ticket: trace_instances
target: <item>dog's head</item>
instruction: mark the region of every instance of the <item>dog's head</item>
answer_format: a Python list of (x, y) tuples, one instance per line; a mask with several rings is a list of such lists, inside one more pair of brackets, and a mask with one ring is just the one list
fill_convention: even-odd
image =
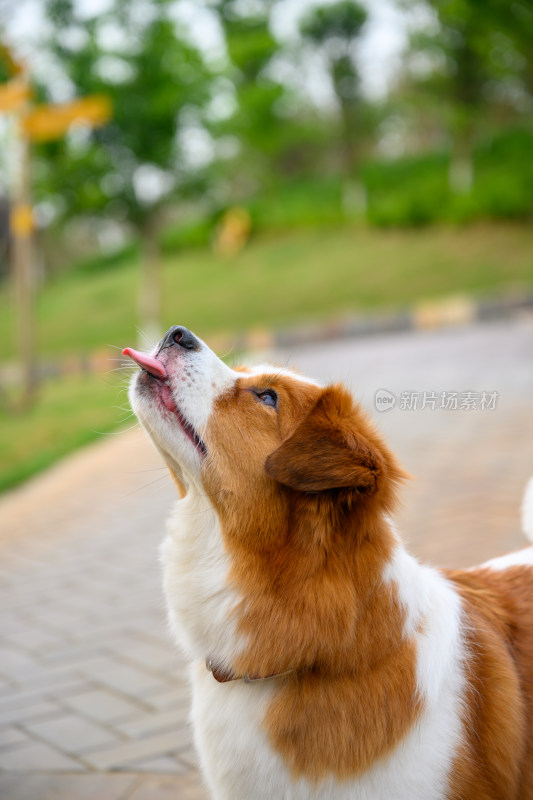
[[(369, 597), (381, 586), (385, 567), (395, 546), (394, 536), (383, 517), (394, 506), (396, 485), (404, 474), (374, 427), (346, 390), (338, 385), (326, 387), (284, 369), (265, 367), (230, 369), (204, 343), (183, 327), (172, 327), (151, 355), (125, 350), (142, 368), (131, 384), (130, 395), (133, 409), (163, 456), (179, 488), (192, 505), (185, 520), (198, 521), (189, 532), (194, 538), (209, 530), (206, 548), (222, 545), (230, 572), (221, 576), (221, 585), (235, 589), (230, 612), (247, 647), (227, 646), (214, 635), (202, 638), (197, 651), (214, 652), (239, 673), (271, 675), (296, 666), (321, 664), (336, 669), (340, 659), (347, 659), (351, 670), (354, 666), (354, 619), (358, 620), (359, 649), (362, 641), (373, 642), (373, 621), (366, 613)], [(385, 613), (396, 619), (390, 591), (380, 592)]]
[[(221, 514), (246, 528), (254, 524), (258, 537), (269, 537), (269, 527), (279, 528), (279, 506), (286, 507), (288, 499), (296, 495), (314, 498), (335, 497), (337, 506), (364, 509), (380, 507), (388, 511), (394, 503), (394, 486), (402, 477), (402, 471), (369, 420), (341, 385), (324, 387), (285, 369), (266, 367), (230, 369), (199, 339), (185, 328), (176, 326), (170, 329), (151, 355), (125, 350), (142, 368), (132, 383), (130, 397), (134, 411), (162, 454), (182, 493), (195, 488), (207, 493)], [(258, 508), (262, 515), (259, 530), (255, 524)]]

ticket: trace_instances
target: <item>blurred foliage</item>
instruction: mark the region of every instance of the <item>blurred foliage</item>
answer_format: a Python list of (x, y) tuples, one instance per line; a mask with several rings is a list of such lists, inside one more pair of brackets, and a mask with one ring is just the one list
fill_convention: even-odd
[(100, 272), (106, 272), (110, 270), (130, 264), (139, 258), (139, 248), (138, 244), (133, 242), (124, 246), (102, 254), (92, 255), (73, 262), (68, 274), (72, 276), (85, 275), (91, 275)]
[(288, 55), (270, 31), (270, 2), (252, 5), (249, 10), (236, 0), (218, 0), (214, 5), (223, 31), (227, 51), (228, 63), (224, 74), (230, 85), (233, 109), (226, 117), (212, 122), (209, 128), (216, 140), (233, 142), (235, 151), (233, 155), (220, 160), (213, 165), (212, 178), (215, 183), (221, 180), (226, 201), (239, 202), (253, 194), (273, 186), (280, 177), (291, 176), (295, 178), (311, 170), (319, 157), (321, 148), (327, 147), (331, 137), (326, 122), (299, 98), (295, 91), (275, 76), (273, 66), (279, 58)]
[[(112, 122), (98, 130), (75, 128), (63, 140), (35, 147), (35, 194), (57, 231), (69, 231), (77, 249), (79, 220), (91, 222), (90, 238), (94, 239), (95, 219), (112, 224), (135, 243), (99, 258), (76, 258), (75, 271), (97, 271), (123, 264), (144, 238), (158, 239), (165, 253), (212, 244), (218, 220), (234, 205), (247, 207), (255, 233), (272, 228), (331, 224), (354, 218), (378, 225), (420, 225), (438, 221), (460, 223), (489, 217), (522, 218), (532, 214), (533, 8), (527, 0), (392, 0), (423, 22), (414, 30), (388, 96), (376, 102), (364, 94), (359, 69), (362, 43), (374, 10), (353, 0), (337, 0), (304, 8), (297, 23), (297, 39), (291, 42), (277, 40), (271, 18), (280, 1), (209, 0), (198, 5), (217, 22), (223, 39), (223, 50), (214, 58), (192, 42), (187, 26), (178, 19), (175, 0), (111, 0), (103, 13), (88, 15), (77, 0), (42, 0), (48, 24), (41, 45), (52, 54), (57, 70), (35, 76), (39, 98), (53, 102), (59, 70), (72, 97), (103, 92), (110, 96), (114, 108)], [(310, 97), (308, 82), (294, 79), (312, 63), (323, 71), (333, 101), (322, 106)]]
[[(498, 293), (512, 286), (525, 288), (533, 282), (533, 227), (509, 222), (467, 226), (397, 227), (384, 230), (352, 223), (325, 223), (319, 227), (311, 225), (259, 234), (237, 255), (227, 259), (204, 247), (189, 248), (163, 257), (164, 308), (163, 319), (166, 328), (182, 320), (206, 338), (222, 331), (233, 335), (254, 328), (285, 326), (316, 319), (334, 318), (340, 314), (386, 307), (399, 308), (421, 298), (434, 298), (456, 292)], [(40, 293), (37, 311), (39, 357), (42, 362), (80, 359), (80, 355), (114, 349), (109, 367), (119, 366), (121, 348), (134, 342), (137, 333), (136, 306), (139, 277), (137, 260), (133, 260), (90, 273), (80, 271), (47, 284)], [(0, 340), (4, 359), (14, 357), (12, 314), (7, 287), (0, 287)]]
[(481, 140), (473, 150), (473, 166), (476, 178), (473, 188), (467, 194), (454, 192), (448, 181), (450, 152), (434, 153), (386, 162), (366, 163), (364, 170), (364, 178), (368, 194), (368, 218), (371, 223), (381, 226), (415, 226), (441, 221), (460, 223), (489, 218), (524, 219), (533, 215), (533, 135), (530, 130), (518, 128)]
[[(100, 129), (85, 132), (39, 147), (38, 194), (54, 196), (62, 219), (81, 215), (108, 216), (142, 229), (152, 224), (156, 215), (178, 192), (181, 197), (202, 185), (201, 176), (186, 171), (178, 137), (184, 116), (201, 120), (203, 108), (210, 96), (210, 75), (197, 49), (181, 37), (169, 16), (169, 2), (159, 0), (148, 17), (142, 13), (144, 4), (138, 0), (116, 0), (107, 12), (84, 23), (78, 16), (79, 10), (73, 0), (46, 0), (46, 13), (53, 26), (53, 35), (48, 45), (58, 60), (77, 96), (103, 92), (110, 97), (113, 109), (112, 122)], [(103, 32), (110, 24), (115, 45), (106, 47)], [(52, 89), (44, 83), (44, 91)]]
[(333, 88), (341, 111), (343, 132), (344, 167), (348, 176), (355, 170), (357, 157), (357, 140), (361, 138), (361, 129), (358, 111), (361, 100), (360, 82), (355, 58), (358, 42), (368, 16), (367, 10), (353, 0), (341, 0), (330, 5), (314, 8), (300, 21), (300, 31), (304, 39), (319, 47), (326, 60)]
[[(524, 47), (522, 25), (529, 22), (532, 35), (533, 11), (522, 2), (509, 4), (496, 0), (425, 0), (425, 5), (434, 11), (435, 24), (415, 33), (411, 38), (408, 59), (412, 65), (420, 55), (425, 56), (424, 68), (411, 72), (412, 94), (405, 99), (413, 100), (422, 114), (431, 114), (448, 141), (450, 152), (448, 179), (452, 191), (468, 194), (475, 182), (474, 148), (488, 126), (505, 127), (511, 119), (531, 107), (532, 99), (529, 71), (531, 67), (531, 34), (528, 48)], [(399, 94), (400, 102), (404, 89), (404, 85)]]
[(200, 247), (209, 245), (213, 236), (214, 224), (214, 217), (207, 218), (202, 217), (183, 224), (168, 227), (163, 233), (161, 239), (161, 248), (164, 253), (172, 253), (194, 247)]

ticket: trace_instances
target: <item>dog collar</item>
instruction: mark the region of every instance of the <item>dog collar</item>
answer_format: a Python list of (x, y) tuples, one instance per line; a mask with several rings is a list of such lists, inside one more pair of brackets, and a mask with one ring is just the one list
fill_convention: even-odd
[(293, 672), (294, 670), (287, 670), (283, 672), (272, 674), (266, 676), (256, 675), (251, 675), (246, 673), (242, 675), (238, 675), (229, 670), (226, 670), (218, 666), (213, 658), (207, 658), (205, 663), (207, 669), (213, 676), (218, 683), (223, 683), (241, 680), (245, 683), (252, 683), (269, 680), (287, 675)]

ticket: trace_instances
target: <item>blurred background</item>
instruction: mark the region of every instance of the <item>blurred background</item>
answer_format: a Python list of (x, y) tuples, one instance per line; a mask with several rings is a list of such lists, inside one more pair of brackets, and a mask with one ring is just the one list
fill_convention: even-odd
[(329, 325), (350, 315), (406, 309), (416, 302), (467, 295), (484, 298), (527, 292), (533, 280), (533, 8), (528, 0), (374, 0), (363, 3), (352, 0), (0, 0), (0, 489), (13, 486), (79, 445), (121, 425), (129, 414), (114, 369), (123, 346), (139, 343), (146, 348), (172, 323), (186, 324), (223, 353), (237, 351), (243, 339), (260, 345), (269, 331), (317, 322)]

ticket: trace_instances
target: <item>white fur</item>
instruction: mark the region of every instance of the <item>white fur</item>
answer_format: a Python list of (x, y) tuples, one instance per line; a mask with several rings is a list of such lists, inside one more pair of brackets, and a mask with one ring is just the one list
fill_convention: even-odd
[(522, 506), (522, 527), (525, 534), (530, 542), (533, 543), (533, 478), (531, 478), (528, 483), (525, 491)]
[(249, 369), (248, 375), (271, 375), (277, 377), (282, 377), (284, 376), (292, 378), (302, 383), (319, 387), (323, 385), (314, 379), (301, 375), (298, 373), (285, 367), (274, 367), (270, 364), (263, 364), (265, 363), (251, 366)]
[[(533, 566), (533, 546), (503, 555), (484, 562), (481, 566), (499, 571), (520, 565), (529, 565)], [(522, 524), (523, 530), (530, 542), (533, 542), (533, 478), (531, 478), (527, 484), (523, 499), (522, 508)]]
[[(207, 345), (199, 340), (201, 345), (200, 350), (187, 351), (176, 349), (166, 364), (168, 384), (177, 407), (201, 437), (209, 420), (215, 399), (229, 389), (242, 375), (231, 369), (219, 359)], [(173, 417), (172, 413), (162, 413), (145, 392), (139, 391), (140, 372), (132, 381), (129, 392), (130, 402), (135, 413), (163, 457), (188, 488), (194, 484), (201, 494), (201, 484), (199, 480), (201, 465), (201, 456)], [(157, 347), (152, 354), (157, 354)]]
[[(481, 566), (495, 570), (504, 570), (511, 567), (521, 565), (528, 565), (533, 566), (533, 546), (532, 546), (492, 559), (483, 563)], [(478, 567), (473, 568), (477, 569)]]
[(236, 593), (230, 589), (228, 582), (229, 560), (223, 546), (218, 518), (208, 498), (192, 488), (184, 499), (179, 500), (167, 525), (168, 535), (162, 544), (160, 552), (164, 570), (164, 589), (167, 602), (169, 623), (178, 642), (190, 659), (204, 662), (207, 657), (216, 656), (218, 666), (230, 668), (244, 644), (235, 631), (232, 612), (239, 599)]

